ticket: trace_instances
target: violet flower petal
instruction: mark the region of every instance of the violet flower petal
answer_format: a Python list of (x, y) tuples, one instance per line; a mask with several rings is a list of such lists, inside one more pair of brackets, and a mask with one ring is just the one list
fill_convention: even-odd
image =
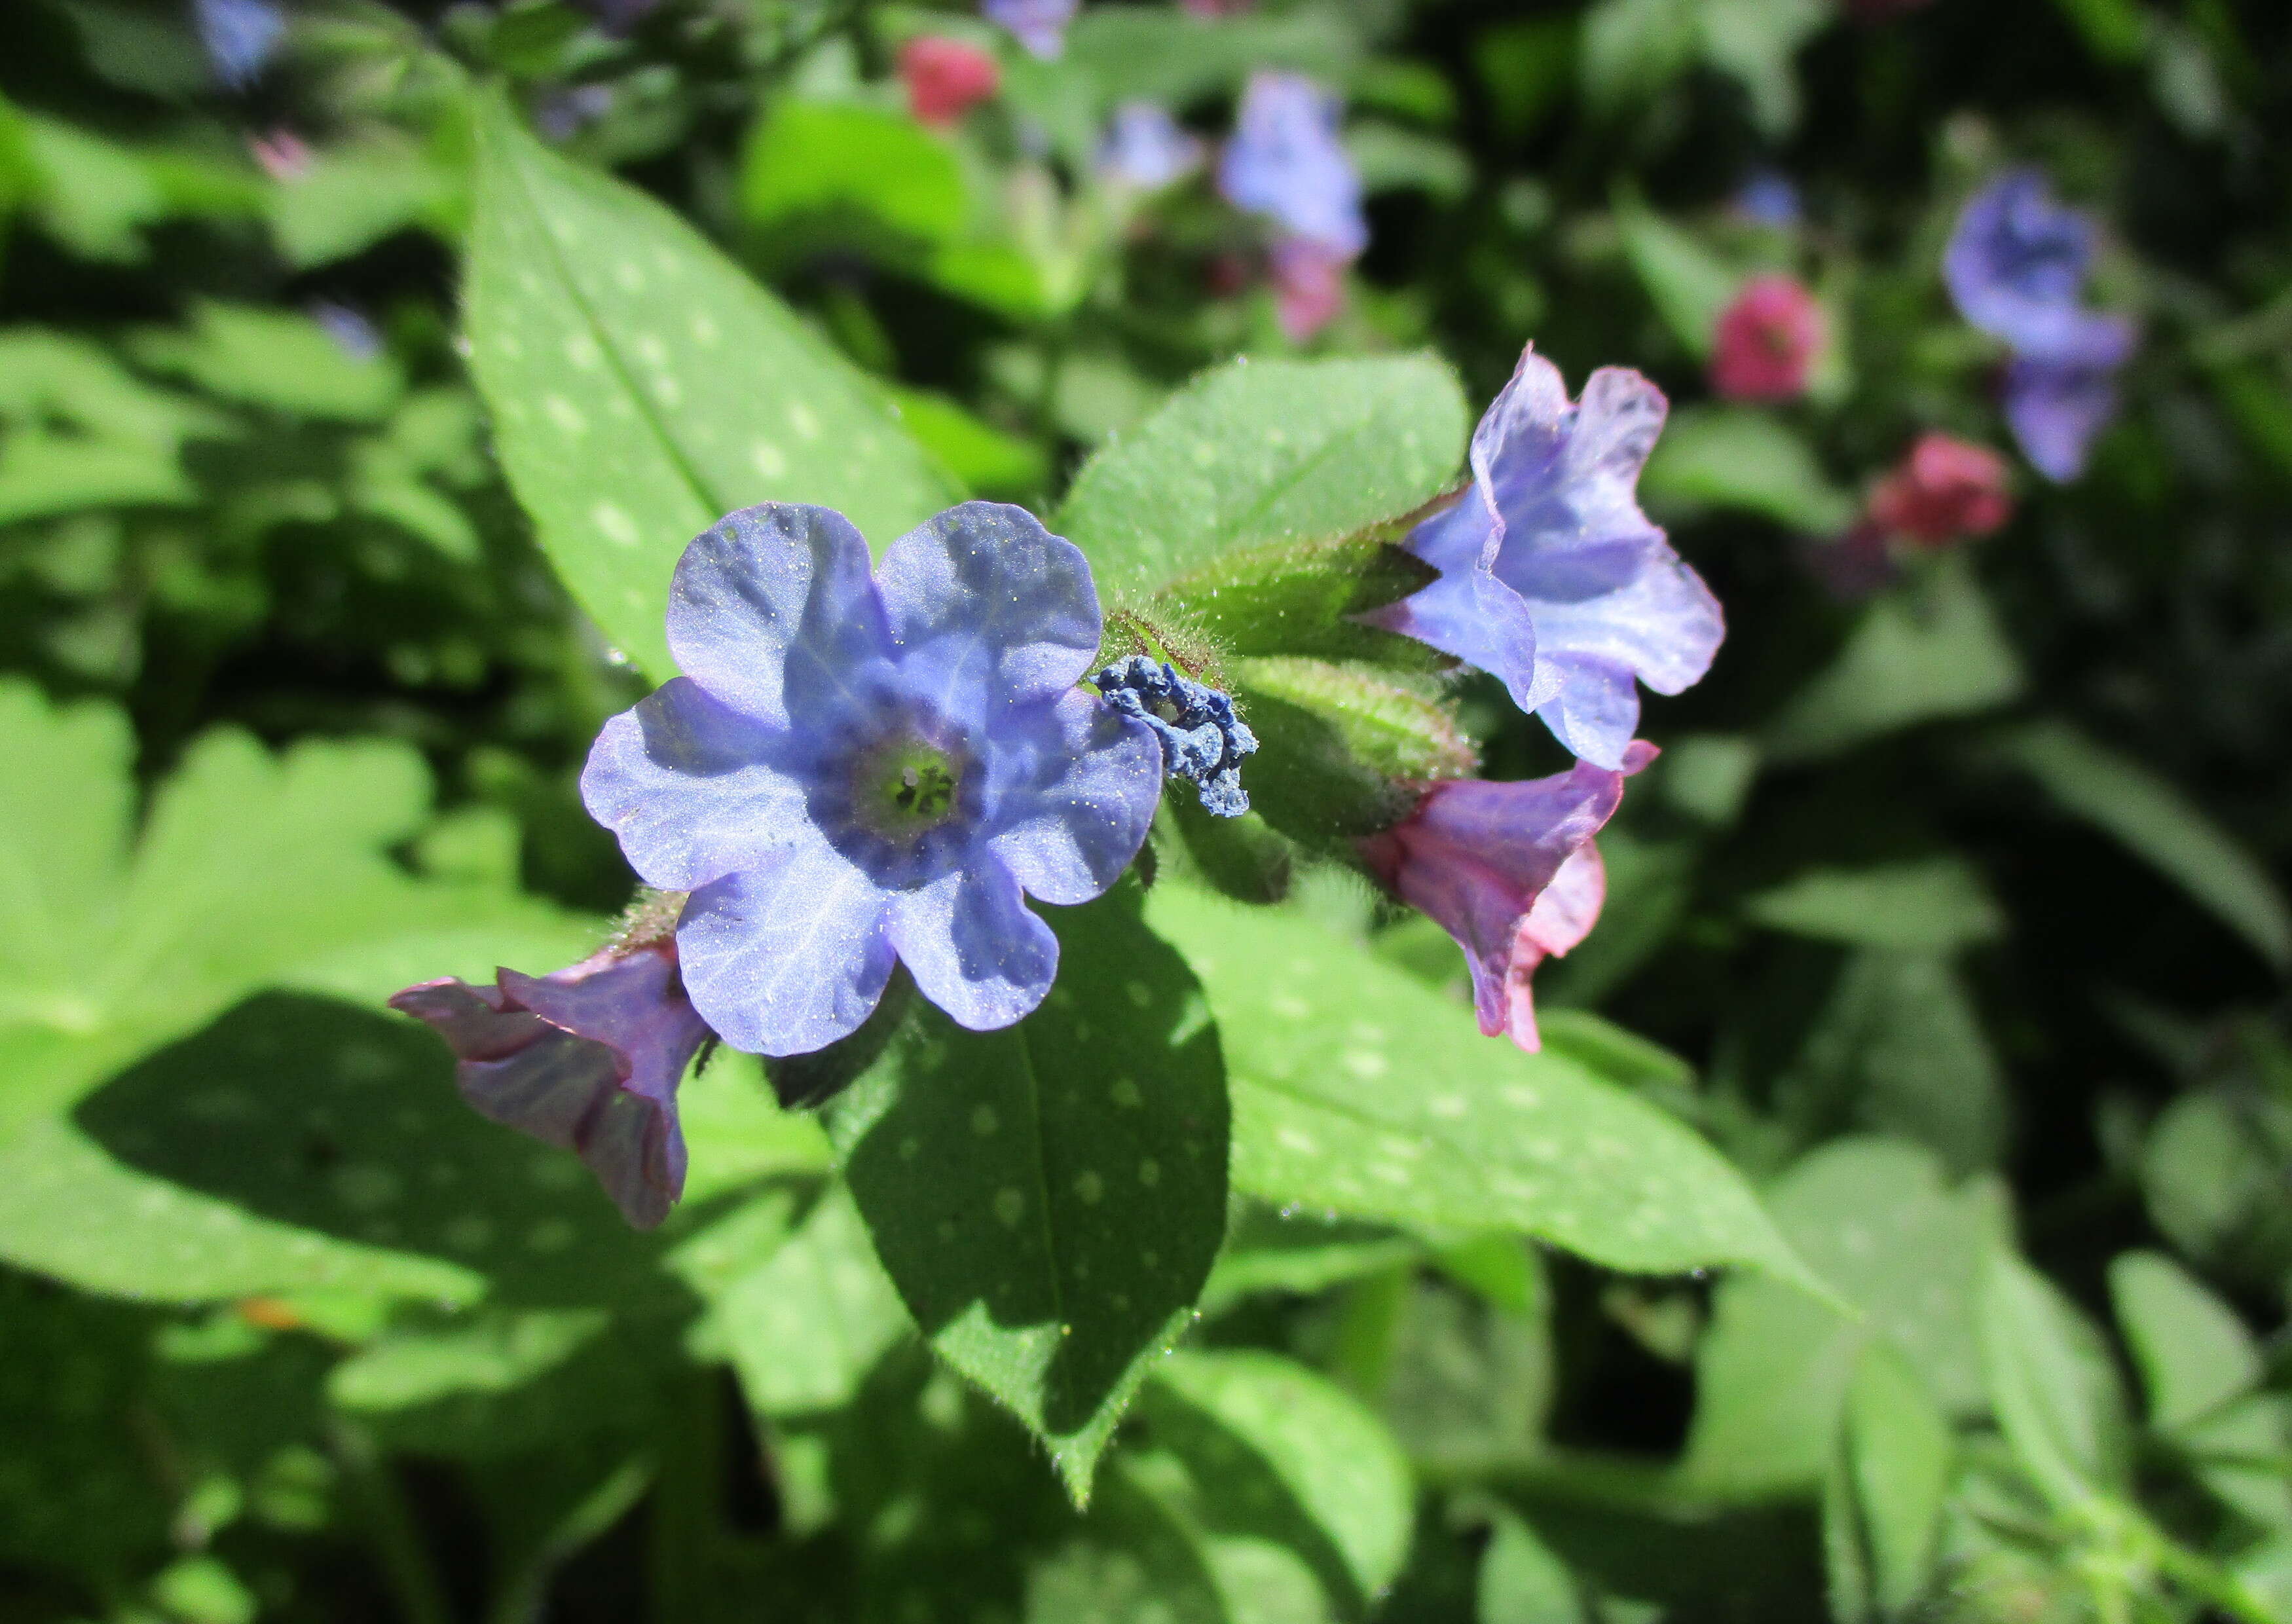
[(1141, 846), (1158, 801), (1161, 763), (1158, 741), (1145, 726), (1075, 690), (1042, 712), (1011, 718), (1006, 726), (1011, 745), (992, 787), (995, 828), (988, 846), (1028, 893), (1054, 905), (1076, 905), (1097, 896), (1111, 885)]
[[(985, 682), (1011, 703), (1046, 699), (1073, 686), (1084, 675), (1099, 647), (1102, 617), (1087, 560), (1075, 545), (1049, 532), (1034, 515), (1015, 505), (972, 501), (940, 515), (891, 544), (876, 575), (893, 643), (908, 660), (928, 645), (952, 638), (962, 645), (948, 680)], [(966, 670), (973, 654), (992, 654), (992, 669)]]
[(726, 876), (695, 892), (679, 923), (678, 941), (691, 1001), (726, 1042), (743, 1051), (777, 1056), (813, 1052), (858, 1029), (878, 1002), (894, 964), (895, 951), (884, 929), (885, 894), (860, 869), (816, 837), (774, 852), (751, 869)]
[(928, 886), (902, 893), (892, 902), (887, 934), (924, 997), (967, 1030), (989, 1030), (1009, 1026), (1032, 1012), (1047, 994), (1056, 975), (1059, 956), (1058, 940), (1046, 925), (1025, 905), (1020, 883), (998, 864), (989, 861), (947, 875)]

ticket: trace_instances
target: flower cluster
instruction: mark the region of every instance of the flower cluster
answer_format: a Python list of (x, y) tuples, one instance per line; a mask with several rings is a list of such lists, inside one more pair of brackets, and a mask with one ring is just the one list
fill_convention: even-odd
[(1970, 324), (2005, 342), (2012, 353), (2002, 384), (2007, 424), (2030, 462), (2050, 480), (2068, 482), (2082, 474), (2092, 440), (2114, 415), (2117, 400), (2115, 376), (2135, 346), (2133, 325), (2121, 315), (2086, 308), (2082, 292), (2094, 250), (2094, 228), (2086, 215), (2060, 205), (2040, 173), (2017, 168), (2000, 176), (1971, 198), (1957, 223), (1944, 255), (1943, 276), (1959, 311)]
[(1134, 654), (1105, 667), (1092, 680), (1104, 699), (1124, 715), (1136, 718), (1152, 730), (1162, 744), (1166, 773), (1196, 784), (1203, 809), (1215, 816), (1236, 817), (1248, 811), (1248, 797), (1239, 782), (1240, 764), (1259, 748), (1255, 737), (1238, 715), (1230, 695), (1187, 677), (1169, 663)]
[(1221, 191), (1236, 207), (1271, 218), (1277, 232), (1269, 260), (1281, 325), (1291, 338), (1300, 340), (1320, 329), (1343, 306), (1343, 273), (1368, 244), (1360, 174), (1338, 135), (1342, 109), (1336, 98), (1307, 77), (1292, 72), (1266, 70), (1253, 75), (1244, 92), (1234, 133), (1221, 155), (1217, 178)]
[[(850, 521), (826, 507), (771, 503), (730, 513), (687, 546), (672, 580), (666, 631), (680, 675), (603, 727), (581, 778), (582, 796), (659, 901), (612, 947), (544, 978), (503, 970), (490, 990), (443, 980), (406, 990), (392, 1003), (439, 1029), (455, 1052), (462, 1092), (487, 1116), (582, 1154), (633, 1224), (658, 1224), (681, 1192), (685, 1167), (675, 1090), (690, 1061), (712, 1038), (767, 1056), (812, 1054), (860, 1029), (903, 965), (916, 990), (963, 1028), (997, 1030), (1028, 1016), (1053, 985), (1059, 941), (1026, 901), (1078, 905), (1104, 893), (1140, 852), (1168, 775), (1191, 780), (1208, 812), (1235, 817), (1250, 805), (1239, 772), (1260, 746), (1229, 695), (1143, 653), (1091, 669), (1104, 628), (1092, 571), (1080, 551), (1017, 507), (968, 501), (891, 543), (878, 568)], [(1404, 784), (1406, 814), (1352, 846), (1361, 866), (1448, 929), (1465, 949), (1482, 1029), (1537, 1046), (1529, 978), (1542, 958), (1573, 948), (1598, 917), (1605, 881), (1592, 840), (1653, 747), (1634, 739), (1638, 683), (1674, 693), (1703, 675), (1723, 634), (1717, 602), (1639, 509), (1633, 488), (1666, 416), (1663, 396), (1634, 372), (1605, 369), (1571, 402), (1556, 369), (1530, 351), (1473, 434), (1471, 488), (1406, 541), (1436, 578), (1369, 619), (1494, 673), (1582, 759), (1569, 772), (1524, 784), (1452, 780)], [(1931, 504), (1911, 492), (1902, 508), (1923, 524)]]

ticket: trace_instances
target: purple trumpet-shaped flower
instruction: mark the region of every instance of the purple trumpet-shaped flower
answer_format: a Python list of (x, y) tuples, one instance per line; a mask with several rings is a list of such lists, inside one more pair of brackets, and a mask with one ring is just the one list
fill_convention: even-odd
[(1563, 954), (1578, 943), (1595, 923), (1604, 897), (1604, 870), (1591, 840), (1619, 804), (1624, 779), (1655, 758), (1654, 746), (1634, 740), (1614, 772), (1582, 761), (1567, 772), (1529, 781), (1443, 780), (1429, 784), (1416, 810), (1397, 827), (1357, 843), (1371, 870), (1401, 900), (1424, 912), (1448, 931), (1466, 954), (1480, 1028), (1487, 1036), (1507, 1032), (1521, 1047), (1533, 1053), (1540, 1046), (1530, 990), (1531, 974), (1545, 956)]
[(691, 893), (675, 933), (689, 995), (705, 1020), (734, 1047), (778, 1056), (812, 1052), (856, 1030), (877, 1004), (896, 962), (904, 962), (923, 995), (971, 1030), (1004, 1028), (1031, 1012), (1057, 972), (1058, 941), (1024, 899), (1077, 904), (1102, 893), (1136, 853), (1158, 802), (1162, 760), (1153, 731), (1077, 686), (1099, 647), (1102, 612), (1083, 553), (1018, 507), (972, 501), (894, 540), (872, 579), (867, 543), (846, 519), (824, 507), (770, 503), (730, 514), (689, 545), (674, 575), (666, 629), (681, 675), (605, 725), (581, 779), (585, 801), (648, 885)]
[(1240, 763), (1258, 749), (1257, 738), (1236, 713), (1231, 695), (1187, 677), (1170, 664), (1134, 654), (1110, 665), (1092, 679), (1110, 705), (1150, 727), (1163, 745), (1165, 772), (1196, 784), (1203, 809), (1215, 816), (1236, 817), (1248, 811), (1249, 798), (1239, 781)]
[(675, 944), (663, 940), (632, 948), (609, 947), (576, 966), (537, 978), (502, 968), (492, 989), (447, 979), (411, 987), (391, 998), (391, 1006), (435, 1027), (456, 1055), (456, 1082), (462, 1095), (480, 1114), (582, 1157), (632, 1226), (657, 1226), (682, 1192), (688, 1159), (677, 1114), (676, 1092), (686, 1067), (711, 1033), (681, 986)]
[(981, 0), (981, 11), (988, 20), (1011, 32), (1031, 55), (1043, 60), (1055, 59), (1063, 53), (1065, 32), (1078, 9), (1079, 0)]
[(1634, 370), (1605, 368), (1591, 375), (1579, 403), (1570, 402), (1558, 368), (1529, 350), (1476, 428), (1470, 449), (1473, 483), (1457, 503), (1416, 526), (1405, 545), (1441, 574), (1416, 594), (1362, 618), (1420, 641), (1502, 679), (1520, 708), (1540, 715), (1558, 739), (1586, 762), (1621, 771), (1640, 719), (1636, 682), (1665, 695), (1680, 692), (1705, 675), (1725, 633), (1717, 600), (1638, 506), (1634, 484), (1668, 410), (1663, 393)]
[(2120, 315), (2087, 309), (2081, 301), (2094, 246), (2094, 228), (2085, 214), (2060, 205), (2038, 171), (2018, 168), (2003, 174), (1968, 201), (1943, 256), (1944, 279), (1961, 313), (1973, 326), (2004, 341), (2014, 353), (2002, 381), (2007, 422), (2032, 465), (2056, 482), (2073, 480), (2083, 472), (2090, 442), (2116, 412), (2115, 375), (2136, 343), (2133, 325)]
[(1134, 100), (1117, 108), (1096, 156), (1096, 166), (1106, 178), (1139, 191), (1157, 190), (1193, 172), (1203, 161), (1203, 141), (1179, 125), (1166, 108), (1151, 101)]
[(1303, 239), (1349, 263), (1368, 243), (1358, 170), (1338, 136), (1342, 108), (1336, 97), (1300, 74), (1266, 70), (1253, 74), (1244, 93), (1234, 133), (1222, 152), (1217, 176), (1221, 191), (1236, 207), (1273, 218), (1285, 238)]

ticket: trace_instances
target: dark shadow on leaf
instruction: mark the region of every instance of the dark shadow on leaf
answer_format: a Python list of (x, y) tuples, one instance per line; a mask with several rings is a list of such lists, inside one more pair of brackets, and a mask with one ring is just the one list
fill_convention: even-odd
[(609, 1292), (619, 1305), (667, 1312), (690, 1305), (680, 1285), (655, 1265), (665, 1242), (628, 1229), (579, 1159), (478, 1118), (456, 1095), (449, 1052), (431, 1032), (412, 1022), (317, 998), (263, 994), (237, 1007), (198, 1035), (155, 1053), (97, 1091), (76, 1112), (80, 1128), (119, 1162), (260, 1216), (349, 1241), (436, 1257), (487, 1275), (496, 1301), (526, 1305), (591, 1305)]

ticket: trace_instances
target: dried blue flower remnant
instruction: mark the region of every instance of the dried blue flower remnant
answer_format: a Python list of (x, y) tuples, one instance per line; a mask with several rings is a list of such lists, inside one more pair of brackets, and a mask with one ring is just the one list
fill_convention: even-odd
[(867, 542), (847, 520), (827, 507), (771, 503), (731, 513), (688, 546), (672, 583), (666, 638), (682, 675), (604, 726), (581, 779), (585, 801), (648, 885), (691, 893), (675, 933), (687, 990), (699, 1013), (732, 1047), (777, 1056), (811, 1053), (858, 1029), (878, 1003), (896, 963), (905, 963), (922, 995), (972, 1030), (1008, 1027), (1038, 1006), (1057, 973), (1058, 941), (1024, 899), (1079, 904), (1105, 892), (1138, 852), (1161, 793), (1152, 733), (1078, 686), (1101, 642), (1102, 613), (1085, 556), (1019, 507), (972, 501), (892, 542), (872, 578)]
[(1216, 816), (1237, 817), (1248, 811), (1248, 797), (1239, 782), (1239, 764), (1259, 747), (1255, 735), (1236, 714), (1231, 695), (1186, 677), (1170, 664), (1134, 654), (1105, 667), (1093, 680), (1108, 702), (1122, 713), (1144, 722), (1162, 741), (1166, 772), (1197, 784), (1203, 809)]

